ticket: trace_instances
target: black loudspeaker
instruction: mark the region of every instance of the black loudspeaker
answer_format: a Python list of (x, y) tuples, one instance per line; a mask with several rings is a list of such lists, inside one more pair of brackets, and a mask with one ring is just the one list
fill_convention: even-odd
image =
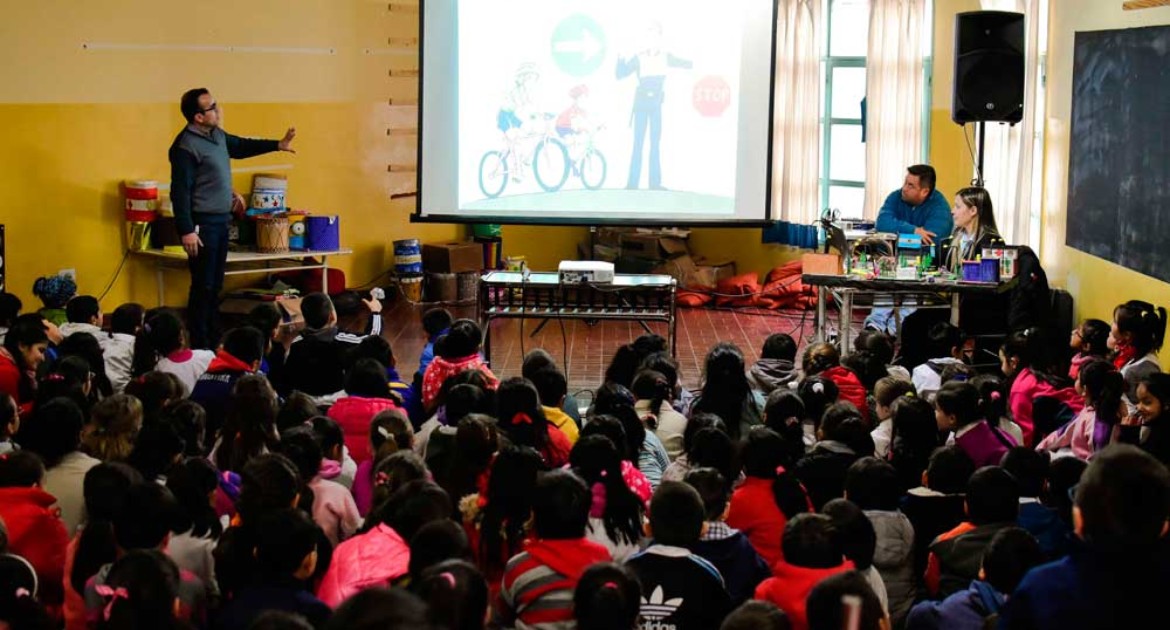
[(955, 58), (952, 106), (952, 120), (960, 124), (972, 122), (1021, 122), (1023, 115), (1025, 68), (1025, 19), (1022, 13), (991, 11), (957, 13), (955, 23)]

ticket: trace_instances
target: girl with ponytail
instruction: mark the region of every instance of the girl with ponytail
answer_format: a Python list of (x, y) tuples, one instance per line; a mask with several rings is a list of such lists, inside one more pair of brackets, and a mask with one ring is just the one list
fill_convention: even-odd
[(727, 524), (747, 535), (752, 545), (769, 566), (775, 566), (783, 557), (781, 542), (788, 520), (800, 513), (812, 510), (804, 487), (790, 470), (795, 462), (788, 461), (786, 453), (790, 452), (779, 434), (764, 427), (757, 427), (748, 432), (740, 453), (746, 478), (732, 495)]
[(155, 370), (171, 373), (177, 376), (184, 386), (184, 397), (190, 394), (196, 381), (207, 369), (215, 353), (208, 350), (193, 350), (187, 347), (186, 333), (181, 321), (174, 313), (168, 310), (158, 310), (148, 317), (139, 332), (135, 341), (131, 369), (131, 377), (138, 377)]
[(1081, 368), (1076, 384), (1077, 390), (1082, 394), (1085, 406), (1076, 419), (1061, 430), (1051, 434), (1038, 445), (1037, 450), (1068, 453), (1087, 461), (1106, 446), (1117, 440), (1115, 430), (1120, 424), (1124, 415), (1123, 398), (1126, 384), (1120, 372), (1108, 361), (1094, 361)]
[(578, 630), (632, 630), (638, 627), (641, 599), (642, 594), (639, 581), (627, 566), (611, 563), (593, 565), (583, 573), (577, 584), (573, 597), (573, 607)]
[(540, 453), (546, 465), (551, 468), (559, 468), (567, 463), (571, 446), (566, 435), (548, 422), (542, 408), (538, 392), (532, 382), (522, 377), (514, 377), (504, 380), (499, 386), (497, 392), (497, 416), (499, 426), (513, 444), (531, 447)]
[(668, 377), (662, 373), (654, 370), (642, 370), (634, 377), (632, 391), (636, 399), (635, 410), (648, 429), (654, 432), (662, 442), (671, 461), (675, 460), (683, 451), (683, 438), (688, 422), (687, 417), (674, 409), (671, 404), (674, 392), (673, 387)]
[(1066, 406), (1074, 413), (1079, 413), (1083, 407), (1083, 399), (1074, 389), (1067, 379), (1052, 372), (1050, 358), (1052, 341), (1043, 329), (1029, 328), (1009, 334), (1000, 350), (1001, 370), (1007, 379), (1012, 379), (1008, 401), (1013, 421), (1021, 428), (1023, 440), (1022, 446), (1033, 446), (1037, 438), (1033, 414), (1033, 401), (1039, 396), (1055, 398)]
[(574, 470), (592, 490), (592, 500), (586, 537), (590, 540), (606, 547), (615, 561), (622, 562), (638, 551), (642, 530), (643, 503), (630, 489), (622, 475), (622, 459), (616, 446), (609, 438), (599, 434), (585, 436), (575, 445), (570, 454), (570, 463)]
[(1132, 300), (1115, 307), (1112, 326), (1107, 344), (1115, 353), (1113, 362), (1124, 378), (1126, 385), (1127, 416), (1136, 412), (1137, 388), (1142, 379), (1161, 370), (1156, 354), (1162, 348), (1167, 326), (1167, 310), (1139, 300)]

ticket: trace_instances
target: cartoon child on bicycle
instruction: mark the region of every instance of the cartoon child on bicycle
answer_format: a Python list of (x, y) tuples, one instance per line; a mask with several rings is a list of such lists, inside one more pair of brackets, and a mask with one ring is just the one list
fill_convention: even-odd
[(512, 84), (505, 92), (500, 110), (497, 115), (497, 126), (510, 140), (514, 140), (523, 126), (525, 121), (535, 115), (535, 98), (540, 79), (540, 72), (535, 63), (526, 62), (519, 65), (514, 75)]

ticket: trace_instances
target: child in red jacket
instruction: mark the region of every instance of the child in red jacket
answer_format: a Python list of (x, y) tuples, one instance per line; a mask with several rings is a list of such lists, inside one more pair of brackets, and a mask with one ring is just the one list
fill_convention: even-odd
[(54, 608), (63, 602), (63, 580), (66, 549), (69, 541), (58, 510), (52, 506), (57, 499), (40, 488), (45, 470), (40, 458), (30, 451), (15, 451), (0, 455), (0, 517), (8, 528), (9, 553), (24, 557), (35, 569), (40, 587), (38, 599), (47, 606)]
[(839, 389), (838, 400), (852, 403), (859, 411), (865, 424), (870, 424), (870, 406), (867, 400), (868, 395), (865, 387), (855, 373), (850, 369), (840, 365), (840, 355), (836, 347), (827, 343), (819, 343), (808, 346), (802, 358), (802, 367), (805, 377), (819, 375), (833, 382)]
[(761, 583), (755, 591), (755, 598), (774, 603), (790, 617), (793, 630), (807, 630), (806, 600), (813, 588), (825, 578), (852, 570), (854, 565), (845, 559), (838, 537), (830, 517), (820, 514), (804, 513), (790, 520), (786, 526), (782, 542), (784, 558), (773, 567), (774, 576)]

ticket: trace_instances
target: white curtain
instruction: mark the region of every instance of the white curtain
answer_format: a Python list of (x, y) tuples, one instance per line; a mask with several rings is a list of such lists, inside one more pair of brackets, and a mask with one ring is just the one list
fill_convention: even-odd
[(1036, 128), (1038, 97), (1039, 42), (1039, 28), (1046, 15), (1041, 14), (1041, 0), (981, 0), (982, 9), (1018, 12), (1025, 14), (1025, 84), (1023, 121), (1013, 126), (1002, 123), (987, 123), (984, 159), (984, 181), (994, 206), (998, 227), (1006, 242), (1010, 244), (1034, 244), (1031, 226), (1031, 212), (1033, 205), (1039, 201), (1033, 193), (1033, 176), (1037, 158), (1033, 141)]
[(925, 88), (923, 42), (929, 41), (932, 25), (927, 22), (929, 0), (871, 0), (867, 65), (867, 113), (865, 217), (874, 218), (887, 195), (901, 186), (907, 166), (924, 162), (923, 147), (923, 104)]
[(820, 149), (819, 117), (822, 94), (821, 89), (820, 62), (822, 27), (822, 0), (779, 0), (777, 14), (775, 87), (773, 116), (772, 218), (808, 225), (819, 217), (820, 193), (819, 189)]

